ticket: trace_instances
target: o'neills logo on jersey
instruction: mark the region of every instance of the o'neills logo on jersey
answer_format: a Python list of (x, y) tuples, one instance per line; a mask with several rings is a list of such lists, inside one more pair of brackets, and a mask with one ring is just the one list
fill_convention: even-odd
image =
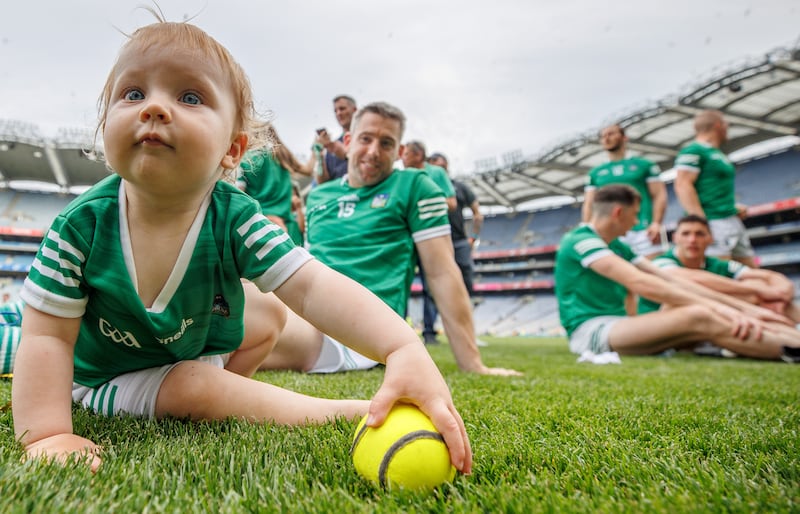
[(167, 345), (176, 341), (180, 339), (185, 333), (187, 328), (193, 324), (193, 319), (189, 318), (187, 319), (182, 319), (180, 329), (174, 335), (164, 338), (157, 338), (160, 343), (164, 345)]
[(113, 341), (114, 343), (123, 344), (129, 347), (141, 348), (141, 346), (131, 332), (120, 330), (112, 326), (107, 320), (100, 318), (99, 321), (99, 328), (101, 333)]

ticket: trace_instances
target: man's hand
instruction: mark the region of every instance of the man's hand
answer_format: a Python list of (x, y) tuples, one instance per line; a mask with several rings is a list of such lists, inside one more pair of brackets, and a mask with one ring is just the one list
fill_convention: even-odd
[(647, 227), (646, 232), (649, 239), (652, 243), (656, 244), (661, 242), (661, 230), (662, 224), (656, 221), (654, 221)]
[(512, 369), (502, 368), (492, 368), (484, 366), (479, 370), (475, 372), (484, 375), (507, 376), (522, 376), (523, 373)]

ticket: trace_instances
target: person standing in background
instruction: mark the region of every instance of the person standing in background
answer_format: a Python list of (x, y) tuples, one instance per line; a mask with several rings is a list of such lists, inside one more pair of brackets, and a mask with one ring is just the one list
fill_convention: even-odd
[(754, 251), (742, 220), (746, 212), (746, 206), (738, 205), (735, 199), (735, 166), (719, 148), (728, 140), (728, 125), (721, 112), (714, 110), (705, 110), (696, 114), (694, 119), (695, 139), (681, 150), (675, 160), (676, 177), (674, 187), (677, 198), (687, 214), (694, 214), (708, 220), (714, 242), (707, 248), (707, 254), (724, 259), (734, 259), (752, 268), (757, 267)]

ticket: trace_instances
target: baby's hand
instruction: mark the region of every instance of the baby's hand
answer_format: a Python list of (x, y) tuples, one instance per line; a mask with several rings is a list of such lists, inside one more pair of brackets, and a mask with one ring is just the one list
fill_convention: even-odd
[(95, 473), (101, 464), (101, 460), (98, 455), (102, 448), (88, 439), (72, 434), (57, 434), (29, 444), (25, 448), (26, 453), (29, 458), (42, 458), (53, 459), (64, 464), (72, 459), (77, 459), (85, 462), (89, 465), (92, 472)]

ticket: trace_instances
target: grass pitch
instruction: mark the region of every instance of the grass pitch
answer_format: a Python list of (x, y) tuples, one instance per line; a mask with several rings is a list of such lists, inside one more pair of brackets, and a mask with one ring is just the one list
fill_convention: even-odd
[[(458, 478), (434, 494), (382, 492), (356, 476), (348, 451), (356, 423), (342, 420), (326, 425), (297, 428), (256, 425), (235, 421), (194, 424), (178, 420), (154, 422), (127, 418), (105, 418), (74, 409), (75, 431), (105, 446), (103, 468), (94, 476), (79, 465), (61, 466), (39, 462), (20, 463), (21, 451), (15, 442), (10, 409), (0, 410), (0, 511), (5, 512), (513, 512), (800, 512), (800, 366), (739, 359), (713, 359), (680, 354), (670, 357), (623, 357), (622, 365), (577, 364), (563, 339), (485, 338), (492, 344), (481, 351), (487, 365), (517, 368), (526, 374), (521, 378), (483, 377), (458, 372), (447, 345), (429, 348), (450, 385), (469, 432), (475, 455), (474, 474)], [(286, 372), (259, 373), (256, 378), (309, 394), (336, 397), (370, 397), (380, 384), (382, 369), (329, 376), (317, 376)], [(10, 381), (0, 381), (0, 406), (10, 401)]]

